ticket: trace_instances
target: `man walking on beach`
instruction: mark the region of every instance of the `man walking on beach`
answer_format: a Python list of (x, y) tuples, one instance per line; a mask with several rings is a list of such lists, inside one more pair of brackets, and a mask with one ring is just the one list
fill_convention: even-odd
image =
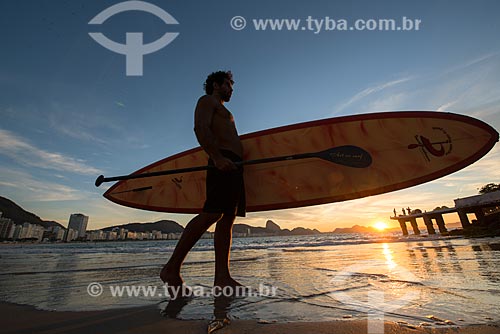
[(236, 216), (245, 216), (245, 193), (242, 166), (238, 167), (235, 162), (242, 161), (243, 149), (235, 125), (233, 116), (223, 104), (229, 102), (233, 91), (232, 72), (217, 71), (208, 76), (204, 85), (206, 94), (199, 99), (195, 111), (195, 125), (194, 130), (198, 141), (209, 157), (206, 185), (206, 200), (202, 212), (191, 220), (187, 225), (171, 257), (159, 274), (162, 281), (173, 287), (182, 286), (183, 282), (180, 271), (183, 262), (187, 254), (209, 227), (216, 223), (214, 239), (215, 253), (215, 273), (214, 286), (224, 287), (228, 286), (235, 287), (241, 285), (231, 277), (229, 270), (229, 259), (232, 236), (232, 228)]

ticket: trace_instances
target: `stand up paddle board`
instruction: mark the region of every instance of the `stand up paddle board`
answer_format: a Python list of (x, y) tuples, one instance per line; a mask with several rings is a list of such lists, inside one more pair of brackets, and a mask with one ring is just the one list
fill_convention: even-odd
[[(481, 121), (467, 116), (449, 113), (416, 111), (376, 113), (333, 118), (291, 125), (252, 133), (241, 136), (244, 152), (244, 160), (271, 160), (244, 166), (247, 212), (294, 208), (350, 200), (402, 189), (433, 180), (457, 171), (473, 163), (485, 155), (498, 141), (499, 135), (493, 128)], [(104, 193), (104, 197), (121, 205), (146, 210), (177, 213), (200, 213), (205, 200), (206, 170), (191, 171), (191, 167), (207, 165), (208, 155), (198, 147), (161, 160), (143, 168), (128, 176), (136, 177), (141, 174), (183, 169), (189, 170), (181, 173), (121, 180)]]

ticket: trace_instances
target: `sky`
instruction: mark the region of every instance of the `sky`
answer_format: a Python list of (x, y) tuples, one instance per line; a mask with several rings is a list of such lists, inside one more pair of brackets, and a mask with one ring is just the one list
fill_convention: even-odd
[[(144, 3), (163, 9), (175, 22), (144, 11), (130, 10), (115, 14), (100, 24), (88, 24), (96, 15), (121, 1), (72, 0), (0, 1), (0, 107), (0, 194), (46, 220), (56, 220), (66, 227), (70, 214), (79, 212), (89, 216), (89, 230), (119, 224), (173, 219), (184, 226), (194, 215), (151, 212), (128, 208), (107, 201), (102, 195), (109, 185), (96, 188), (93, 181), (100, 173), (108, 176), (128, 174), (148, 164), (198, 145), (193, 132), (193, 112), (197, 100), (203, 93), (203, 82), (209, 73), (218, 70), (232, 70), (235, 82), (233, 96), (227, 106), (233, 113), (240, 134), (306, 121), (381, 111), (418, 110), (448, 111), (473, 116), (500, 130), (500, 4), (496, 1), (255, 1), (218, 1), (152, 0)], [(390, 193), (344, 202), (310, 207), (248, 214), (236, 222), (262, 227), (269, 218), (284, 228), (302, 226), (326, 232), (356, 224), (371, 225), (380, 220), (396, 227), (388, 218), (394, 208), (408, 207), (429, 210), (442, 205), (453, 206), (453, 199), (477, 194), (479, 187), (491, 182), (500, 183), (500, 149), (498, 143), (485, 157), (461, 171), (428, 183)], [(155, 42), (167, 33), (179, 33), (168, 45), (142, 57), (142, 75), (126, 75), (126, 56), (107, 49), (88, 34), (98, 32), (116, 43), (125, 44), (127, 32), (142, 32), (144, 44)], [(361, 29), (341, 30), (342, 19), (351, 27), (358, 20), (393, 19), (399, 25), (403, 18), (420, 21), (418, 29), (387, 31)], [(298, 30), (258, 30), (254, 23), (261, 19), (286, 20), (301, 19)], [(332, 27), (333, 19), (339, 30), (327, 30), (326, 22)], [(242, 22), (238, 15), (246, 19), (246, 27), (240, 30)], [(458, 221), (458, 216), (444, 217), (449, 221)]]

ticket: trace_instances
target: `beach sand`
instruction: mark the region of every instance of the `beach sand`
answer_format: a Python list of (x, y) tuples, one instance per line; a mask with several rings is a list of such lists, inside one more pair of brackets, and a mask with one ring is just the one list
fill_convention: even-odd
[[(190, 334), (207, 333), (208, 320), (179, 320), (166, 318), (161, 315), (157, 305), (143, 307), (95, 311), (65, 312), (59, 311), (42, 311), (30, 306), (19, 305), (7, 303), (0, 303), (0, 322), (3, 334), (18, 333), (114, 333), (161, 333)], [(302, 334), (330, 334), (358, 334), (367, 333), (367, 321), (357, 320), (334, 321), (324, 322), (295, 322), (262, 324), (255, 320), (232, 320), (229, 325), (215, 332), (219, 334), (238, 333), (287, 334), (291, 333)], [(436, 334), (500, 334), (500, 327), (496, 325), (485, 325), (441, 328), (417, 327), (411, 328), (392, 322), (385, 322), (385, 334), (417, 334), (421, 333)]]

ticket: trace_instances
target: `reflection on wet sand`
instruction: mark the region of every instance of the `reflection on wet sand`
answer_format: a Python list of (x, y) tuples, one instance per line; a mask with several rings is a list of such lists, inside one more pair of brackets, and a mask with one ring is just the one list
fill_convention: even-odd
[(408, 249), (408, 254), (413, 263), (417, 264), (422, 264), (424, 267), (426, 272), (436, 272), (446, 274), (451, 273), (462, 274), (464, 270), (461, 265), (460, 260), (454, 246), (448, 242), (444, 242), (444, 245), (442, 244), (427, 246), (422, 243), (417, 243), (417, 247), (411, 248)]
[(484, 243), (479, 245), (472, 245), (471, 248), (478, 262), (479, 270), (480, 275), (493, 283), (500, 283), (500, 277), (498, 269), (495, 265), (498, 261), (498, 254), (493, 251), (500, 251), (500, 244), (491, 243), (491, 244)]
[[(472, 279), (471, 272), (476, 273), (493, 283), (498, 283), (500, 279), (497, 272), (498, 261), (494, 251), (500, 249), (499, 244), (494, 244), (482, 243), (474, 245), (465, 245), (454, 246), (450, 241), (445, 241), (437, 245), (428, 246), (423, 243), (417, 243), (417, 247), (409, 248), (408, 251), (409, 260), (417, 266), (420, 264), (426, 269), (422, 272), (434, 273), (451, 274), (458, 275), (463, 278)], [(461, 251), (456, 251), (458, 246)]]
[(193, 301), (191, 297), (177, 297), (179, 298), (170, 299), (167, 305), (161, 312), (162, 315), (167, 318), (175, 319), (179, 319), (179, 316), (184, 307), (190, 303), (188, 302)]
[[(224, 296), (218, 296), (214, 298), (214, 308), (213, 313), (214, 317), (208, 324), (207, 328), (208, 334), (210, 334), (230, 324), (230, 319), (229, 315), (232, 305), (236, 297)], [(172, 319), (180, 319), (180, 314), (182, 311), (193, 299), (192, 297), (179, 297), (170, 300), (165, 308), (160, 312), (164, 317)]]

